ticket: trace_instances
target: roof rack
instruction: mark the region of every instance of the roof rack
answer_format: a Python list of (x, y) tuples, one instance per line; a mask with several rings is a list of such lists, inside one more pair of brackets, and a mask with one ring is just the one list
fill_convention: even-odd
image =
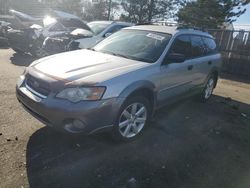
[(135, 24), (138, 26), (143, 25), (152, 25), (154, 24), (150, 22), (147, 22), (143, 23), (139, 23)]
[(206, 32), (208, 31), (204, 28), (197, 27), (188, 25), (184, 25), (180, 24), (179, 25), (177, 28), (177, 30), (186, 29), (196, 30), (199, 31)]

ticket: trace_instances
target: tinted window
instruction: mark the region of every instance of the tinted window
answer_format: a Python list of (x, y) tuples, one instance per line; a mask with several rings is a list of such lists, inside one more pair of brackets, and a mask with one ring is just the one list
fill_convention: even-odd
[(206, 47), (206, 54), (209, 54), (207, 55), (212, 54), (213, 54), (217, 52), (217, 47), (215, 41), (213, 39), (205, 37), (203, 37), (204, 42)]
[(204, 43), (202, 39), (202, 37), (198, 36), (189, 36), (191, 37), (192, 49), (192, 56), (193, 58), (200, 57), (204, 55), (205, 55), (205, 47)]
[(185, 55), (186, 58), (190, 58), (191, 57), (191, 53), (190, 48), (191, 50), (191, 44), (190, 37), (186, 35), (182, 35), (182, 36), (177, 37), (174, 42), (170, 50), (170, 53), (174, 53), (181, 54)]

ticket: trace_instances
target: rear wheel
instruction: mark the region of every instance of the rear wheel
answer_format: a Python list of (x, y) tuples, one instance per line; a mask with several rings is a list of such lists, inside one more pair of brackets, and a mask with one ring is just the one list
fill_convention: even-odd
[(133, 139), (137, 137), (142, 133), (148, 122), (150, 118), (151, 110), (150, 104), (148, 100), (144, 97), (138, 96), (130, 98), (124, 103), (118, 115), (115, 126), (113, 132), (113, 138), (116, 140), (123, 141), (127, 141)]
[(205, 102), (211, 98), (209, 97), (211, 97), (216, 84), (216, 80), (214, 75), (210, 76), (202, 93), (201, 98), (202, 101)]

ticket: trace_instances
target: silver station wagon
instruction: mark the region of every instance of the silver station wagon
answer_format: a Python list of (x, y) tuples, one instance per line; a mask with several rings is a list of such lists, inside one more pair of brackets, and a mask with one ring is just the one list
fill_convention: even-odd
[(142, 133), (156, 109), (186, 96), (195, 95), (199, 96), (202, 101), (208, 100), (216, 86), (220, 67), (222, 62), (213, 37), (207, 33), (193, 29), (162, 26), (145, 25), (126, 28), (110, 36), (91, 49), (79, 50), (50, 56), (33, 62), (20, 77), (16, 89), (17, 99), (27, 111), (45, 124), (56, 129), (75, 134), (91, 134), (104, 131), (110, 131), (113, 137), (122, 141), (133, 139)]

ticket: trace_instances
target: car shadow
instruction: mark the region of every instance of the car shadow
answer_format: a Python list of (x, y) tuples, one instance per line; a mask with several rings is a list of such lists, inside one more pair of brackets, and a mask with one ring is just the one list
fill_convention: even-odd
[(250, 112), (250, 106), (236, 101), (226, 99), (218, 96), (213, 96), (211, 100), (206, 104), (196, 102), (192, 100), (182, 101), (157, 111), (154, 119), (141, 137), (133, 141), (125, 143), (117, 143), (112, 141), (107, 134), (103, 134), (86, 137), (73, 137), (55, 132), (49, 128), (45, 127), (37, 131), (31, 136), (27, 146), (26, 154), (27, 164), (27, 172), (30, 188), (45, 187), (121, 187), (172, 187), (221, 187), (234, 188), (240, 186), (249, 188), (250, 184), (243, 186), (250, 181), (245, 181), (249, 174), (250, 163), (249, 158), (250, 153), (249, 149), (250, 145), (250, 126), (249, 122), (250, 114), (246, 114), (242, 117), (242, 113)]
[(23, 66), (27, 67), (28, 66), (35, 60), (37, 59), (28, 54), (14, 53), (10, 59), (11, 63), (17, 66)]

